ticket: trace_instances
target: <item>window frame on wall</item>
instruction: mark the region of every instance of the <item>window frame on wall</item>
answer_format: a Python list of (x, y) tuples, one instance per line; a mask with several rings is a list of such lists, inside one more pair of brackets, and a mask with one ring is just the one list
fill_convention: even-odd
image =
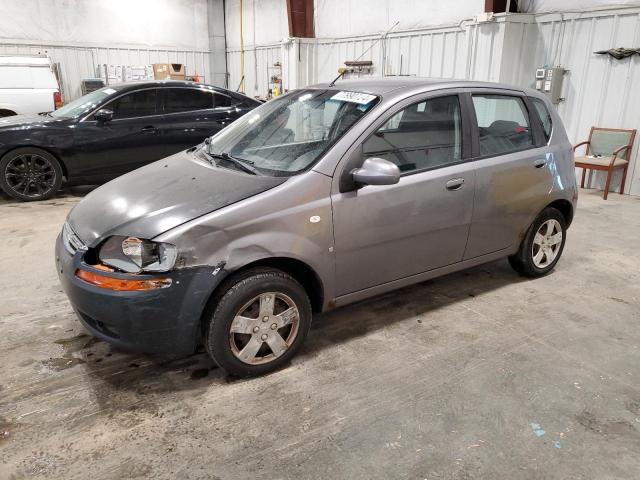
[[(483, 88), (466, 88), (461, 96), (465, 104), (465, 108), (470, 118), (471, 130), (472, 154), (473, 160), (479, 160), (498, 157), (526, 151), (544, 146), (548, 143), (544, 138), (541, 122), (534, 110), (535, 108), (524, 92), (518, 90)], [(515, 97), (519, 99), (523, 102), (526, 112), (531, 132), (532, 144), (520, 149), (513, 150), (505, 152), (481, 155), (480, 150), (480, 138), (479, 127), (472, 98), (473, 95), (494, 95), (504, 97)]]
[[(468, 111), (459, 89), (444, 89), (432, 92), (419, 94), (402, 100), (370, 126), (367, 133), (357, 142), (361, 159), (360, 164), (373, 155), (364, 153), (364, 147), (366, 143), (370, 139), (392, 119), (399, 113), (408, 108), (435, 99), (445, 97), (457, 97), (459, 107), (461, 132), (460, 139), (461, 144), (460, 147), (461, 155), (460, 159), (454, 162), (445, 163), (424, 168), (418, 168), (401, 172), (402, 177), (418, 174), (461, 164), (473, 160), (472, 151), (472, 139), (471, 118)], [(350, 164), (348, 168), (352, 168)]]

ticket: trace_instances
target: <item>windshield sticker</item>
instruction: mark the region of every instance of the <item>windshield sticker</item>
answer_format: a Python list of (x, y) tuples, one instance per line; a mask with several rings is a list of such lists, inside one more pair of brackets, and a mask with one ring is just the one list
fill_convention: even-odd
[(110, 95), (111, 94), (112, 94), (116, 92), (116, 90), (111, 88), (107, 88), (103, 90), (103, 92)]
[(374, 95), (359, 92), (341, 91), (335, 95), (331, 97), (331, 100), (336, 100), (349, 102), (356, 103), (361, 105), (365, 105), (369, 103), (377, 97)]

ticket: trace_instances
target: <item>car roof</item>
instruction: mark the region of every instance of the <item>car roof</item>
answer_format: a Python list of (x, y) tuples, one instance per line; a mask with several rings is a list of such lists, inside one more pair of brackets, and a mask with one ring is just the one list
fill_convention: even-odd
[(408, 90), (422, 90), (426, 91), (450, 88), (486, 88), (501, 89), (521, 92), (527, 90), (520, 87), (492, 82), (474, 81), (458, 79), (450, 79), (404, 76), (392, 76), (386, 77), (346, 80), (342, 80), (338, 79), (332, 87), (329, 83), (321, 83), (313, 85), (307, 88), (344, 90), (357, 91), (379, 95), (384, 97), (401, 95)]
[(107, 87), (117, 91), (118, 92), (126, 92), (126, 91), (152, 87), (156, 88), (179, 87), (202, 88), (218, 91), (230, 95), (246, 96), (244, 94), (237, 92), (233, 92), (223, 88), (207, 84), (189, 81), (173, 80), (160, 80), (146, 81), (133, 81), (122, 83), (106, 85)]

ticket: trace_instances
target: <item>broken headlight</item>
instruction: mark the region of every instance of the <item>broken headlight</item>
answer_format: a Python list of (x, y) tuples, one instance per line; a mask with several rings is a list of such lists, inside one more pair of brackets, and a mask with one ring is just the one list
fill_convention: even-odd
[(99, 258), (105, 264), (129, 273), (152, 272), (165, 272), (171, 270), (175, 263), (177, 255), (177, 247), (171, 244), (158, 242), (134, 237), (112, 236), (102, 246), (99, 251)]

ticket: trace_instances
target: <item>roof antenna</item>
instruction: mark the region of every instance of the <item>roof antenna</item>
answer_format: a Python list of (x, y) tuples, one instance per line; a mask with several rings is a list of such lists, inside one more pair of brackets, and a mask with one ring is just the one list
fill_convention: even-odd
[[(401, 22), (397, 21), (374, 42), (358, 57), (353, 61), (358, 61), (375, 46), (378, 42), (386, 37), (386, 36)], [(333, 87), (336, 81), (343, 77), (346, 71), (341, 71), (338, 76), (329, 83), (328, 87)]]

